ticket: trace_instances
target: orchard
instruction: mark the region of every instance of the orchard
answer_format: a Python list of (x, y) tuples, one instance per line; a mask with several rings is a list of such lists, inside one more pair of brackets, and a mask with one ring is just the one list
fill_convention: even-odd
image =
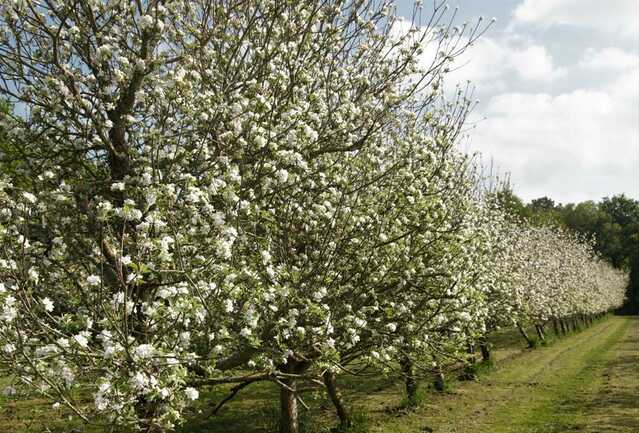
[(412, 399), (422, 377), (438, 376), (471, 361), (476, 344), (488, 360), (487, 333), (506, 327), (535, 325), (542, 340), (548, 324), (566, 329), (622, 305), (628, 276), (597, 257), (591, 241), (561, 229), (536, 225), (513, 216), (483, 187), (477, 163), (456, 147), (474, 103), (468, 90), (445, 91), (442, 84), (453, 60), (471, 46), (490, 24), (482, 22), (453, 27), (452, 12), (443, 6), (416, 7), (412, 23), (395, 17), (392, 2), (367, 0), (289, 1), (165, 0), (14, 0), (0, 4), (0, 96), (12, 106), (0, 119), (3, 165), (0, 180), (0, 370), (12, 380), (4, 393), (13, 394), (29, 389), (69, 409), (85, 423), (144, 432), (168, 432), (184, 422), (186, 410), (206, 389), (232, 383), (237, 390), (263, 380), (279, 385), (281, 432), (298, 433), (298, 388), (309, 383), (324, 387), (345, 427), (351, 423), (350, 405), (341, 398), (337, 383), (353, 363), (370, 365), (375, 371), (398, 371)]

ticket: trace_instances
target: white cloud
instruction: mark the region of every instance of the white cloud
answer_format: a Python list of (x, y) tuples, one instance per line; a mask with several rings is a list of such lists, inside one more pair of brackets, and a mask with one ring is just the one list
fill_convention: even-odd
[[(622, 1), (566, 0), (520, 0), (519, 5), (513, 12), (513, 22), (495, 35), (482, 37), (453, 63), (455, 67), (446, 79), (448, 85), (468, 80), (477, 86), (481, 97), (487, 101), (477, 107), (475, 115), (483, 118), (470, 133), (470, 151), (478, 150), (487, 158), (493, 158), (501, 172), (510, 172), (517, 193), (527, 200), (548, 195), (561, 202), (575, 202), (623, 193), (639, 199), (639, 53), (634, 46), (610, 36), (622, 32), (624, 36), (639, 36), (639, 0)], [(586, 32), (570, 32), (564, 41), (562, 32), (540, 32), (523, 23), (543, 26), (568, 25), (583, 28)], [(428, 46), (423, 56), (424, 65), (437, 54)], [(562, 59), (562, 67), (557, 65), (556, 59)], [(587, 32), (590, 38), (581, 37)]]
[(512, 40), (499, 40), (488, 37), (483, 37), (472, 46), (455, 61), (455, 69), (446, 80), (450, 83), (456, 83), (468, 80), (482, 88), (493, 90), (503, 90), (503, 79), (514, 74), (520, 79), (527, 80), (548, 82), (561, 77), (566, 73), (564, 69), (555, 67), (552, 57), (544, 46), (528, 43), (523, 45)]
[(511, 65), (523, 79), (536, 80), (551, 80), (564, 75), (564, 69), (555, 69), (551, 56), (543, 46), (533, 45), (521, 50), (514, 50), (510, 52), (509, 62)]
[(599, 50), (587, 49), (584, 57), (580, 63), (580, 66), (592, 69), (626, 69), (639, 65), (639, 56), (615, 47), (610, 47)]
[(624, 36), (636, 37), (639, 33), (639, 1), (635, 0), (524, 0), (514, 11), (515, 20), (522, 23), (530, 23), (544, 25), (568, 25), (587, 28)]
[[(509, 38), (499, 39), (483, 36), (457, 56), (451, 66), (451, 70), (446, 79), (447, 84), (464, 83), (468, 81), (486, 90), (501, 91), (505, 90), (503, 77), (509, 78), (516, 77), (522, 80), (527, 80), (539, 82), (550, 82), (565, 75), (565, 70), (555, 66), (552, 56), (544, 46), (535, 44), (523, 37), (515, 35)], [(427, 70), (438, 61), (438, 44), (429, 38), (429, 42), (424, 45), (420, 60), (420, 64), (423, 69)], [(403, 19), (396, 21), (391, 31), (391, 40), (396, 40), (408, 33), (411, 28), (410, 21)], [(421, 28), (406, 41), (415, 41), (425, 29)], [(463, 47), (469, 42), (467, 37), (461, 37), (456, 47)]]
[(555, 96), (543, 93), (537, 94), (511, 93), (494, 96), (482, 112), (487, 118), (472, 133), (473, 148), (493, 157), (501, 170), (511, 172), (515, 188), (524, 198), (530, 199), (549, 194), (559, 201), (566, 202), (600, 198), (607, 195), (624, 192), (639, 198), (639, 182), (636, 175), (639, 164), (639, 131), (635, 124), (639, 118), (639, 69), (636, 69), (597, 90), (580, 89)]

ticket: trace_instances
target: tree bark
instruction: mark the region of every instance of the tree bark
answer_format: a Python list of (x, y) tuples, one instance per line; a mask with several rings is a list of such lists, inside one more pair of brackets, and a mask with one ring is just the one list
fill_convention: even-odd
[(438, 366), (438, 370), (435, 376), (434, 385), (435, 389), (440, 392), (443, 392), (445, 389), (445, 378), (443, 373), (439, 367)]
[(295, 390), (296, 390), (296, 379), (288, 379), (282, 380), (283, 385), (280, 389), (280, 405), (281, 409), (280, 416), (280, 433), (300, 433), (299, 427), (298, 408)]
[(535, 328), (537, 332), (539, 338), (541, 342), (545, 341), (545, 336), (544, 331), (542, 325), (536, 324), (535, 323)]
[(483, 362), (487, 362), (491, 361), (491, 353), (490, 346), (485, 337), (482, 337), (479, 341), (480, 350), (481, 352)]
[(337, 388), (335, 375), (333, 372), (326, 370), (323, 375), (323, 379), (329, 396), (335, 408), (340, 421), (340, 427), (349, 427), (351, 424), (351, 420), (350, 415), (344, 404), (341, 394)]
[(141, 422), (140, 431), (144, 433), (158, 433), (161, 431), (157, 425), (154, 425), (147, 419), (152, 418), (157, 408), (157, 404), (153, 402), (149, 401), (144, 397), (139, 397), (135, 404), (135, 409), (136, 413), (141, 419), (145, 419), (146, 421)]
[(414, 375), (414, 367), (412, 361), (407, 357), (403, 357), (400, 362), (402, 371), (404, 378), (406, 391), (409, 402), (414, 403), (416, 402), (418, 385)]
[(468, 358), (467, 364), (463, 371), (463, 373), (459, 376), (459, 380), (475, 380), (476, 378), (475, 369), (475, 365), (477, 361), (475, 356), (476, 348), (473, 343), (469, 343), (467, 348)]
[(553, 330), (556, 336), (559, 337), (561, 334), (558, 321), (555, 317), (552, 321), (553, 326)]
[[(288, 377), (281, 380), (280, 395), (280, 433), (300, 433), (299, 418), (297, 396), (297, 379), (292, 377)], [(306, 370), (308, 363), (298, 361), (290, 358), (287, 363), (280, 371), (290, 374), (301, 374)]]
[(475, 355), (476, 351), (476, 347), (475, 344), (471, 343), (469, 343), (468, 346), (467, 351), (469, 355), (469, 362), (473, 364), (476, 362), (476, 358)]
[(518, 323), (517, 326), (517, 327), (521, 334), (523, 336), (527, 343), (529, 348), (533, 348), (534, 347), (534, 343), (532, 339), (530, 338), (525, 330), (522, 325)]

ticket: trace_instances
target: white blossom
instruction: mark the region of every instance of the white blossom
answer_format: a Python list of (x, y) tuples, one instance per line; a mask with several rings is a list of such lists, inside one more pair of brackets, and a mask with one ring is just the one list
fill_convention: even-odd
[(193, 401), (198, 399), (199, 397), (199, 392), (195, 389), (191, 387), (189, 387), (185, 389), (185, 395), (186, 395), (188, 399)]
[(136, 347), (135, 352), (137, 356), (143, 359), (145, 359), (151, 357), (155, 354), (155, 348), (150, 344), (143, 344)]
[(29, 203), (34, 204), (36, 203), (37, 199), (37, 198), (34, 194), (27, 192), (23, 192), (22, 195)]
[(100, 285), (101, 279), (99, 276), (95, 275), (89, 275), (86, 280), (88, 284), (92, 286), (96, 286)]
[(275, 175), (279, 182), (284, 183), (288, 180), (289, 175), (288, 171), (282, 168), (276, 171)]
[(88, 341), (87, 336), (83, 333), (79, 333), (81, 334), (74, 335), (73, 338), (78, 345), (83, 348), (87, 348), (88, 346)]
[(47, 297), (46, 297), (42, 299), (42, 304), (44, 308), (44, 310), (48, 312), (52, 312), (54, 309), (54, 305), (52, 301)]
[(112, 183), (110, 188), (112, 192), (113, 191), (124, 191), (125, 189), (125, 183), (123, 182), (115, 182), (113, 183)]

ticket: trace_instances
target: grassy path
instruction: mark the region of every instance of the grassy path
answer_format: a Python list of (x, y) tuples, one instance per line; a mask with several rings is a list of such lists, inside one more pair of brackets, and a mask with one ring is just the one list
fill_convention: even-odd
[(432, 398), (431, 403), (400, 419), (379, 420), (375, 432), (406, 432), (433, 431), (437, 433), (634, 433), (639, 432), (639, 317), (612, 317), (582, 332), (556, 342), (552, 345), (528, 352), (502, 363), (499, 368), (483, 377), (480, 382), (463, 384), (450, 394)]

